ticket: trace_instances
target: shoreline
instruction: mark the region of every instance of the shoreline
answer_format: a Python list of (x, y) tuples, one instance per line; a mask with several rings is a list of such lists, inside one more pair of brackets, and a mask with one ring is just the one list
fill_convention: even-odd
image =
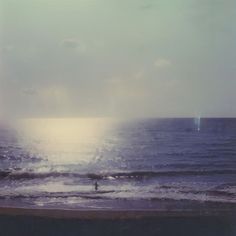
[(116, 210), (98, 209), (100, 210), (88, 209), (72, 209), (38, 208), (12, 207), (0, 207), (0, 216), (28, 216), (45, 218), (66, 219), (92, 220), (130, 220), (134, 219), (161, 218), (178, 218), (213, 217), (236, 217), (236, 211), (234, 210), (205, 210), (174, 210), (170, 211), (156, 210), (145, 210), (135, 209), (129, 210), (122, 209)]

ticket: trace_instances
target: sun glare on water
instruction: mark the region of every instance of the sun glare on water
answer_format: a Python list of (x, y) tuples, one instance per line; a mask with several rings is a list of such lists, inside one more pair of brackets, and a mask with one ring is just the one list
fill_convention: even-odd
[(90, 162), (94, 157), (94, 153), (102, 143), (108, 131), (111, 127), (113, 122), (111, 119), (97, 118), (83, 118), (79, 119), (27, 119), (20, 121), (21, 133), (26, 146), (33, 152), (38, 153), (53, 164), (81, 164)]

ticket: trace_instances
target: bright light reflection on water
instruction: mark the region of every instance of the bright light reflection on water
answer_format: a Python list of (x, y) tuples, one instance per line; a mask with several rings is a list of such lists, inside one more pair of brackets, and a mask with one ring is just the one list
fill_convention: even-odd
[(30, 151), (35, 153), (48, 160), (52, 164), (78, 164), (89, 163), (95, 158), (94, 154), (104, 141), (103, 141), (109, 131), (114, 123), (114, 120), (102, 118), (83, 118), (81, 119), (27, 119), (20, 121), (20, 130), (23, 141)]

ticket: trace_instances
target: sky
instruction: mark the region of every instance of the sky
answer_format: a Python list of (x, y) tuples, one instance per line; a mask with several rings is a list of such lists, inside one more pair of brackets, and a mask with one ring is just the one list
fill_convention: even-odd
[(236, 73), (236, 1), (232, 0), (20, 0), (0, 0), (0, 116), (41, 117), (102, 117), (106, 116), (119, 117), (192, 117), (198, 116), (215, 117), (236, 117), (236, 100)]

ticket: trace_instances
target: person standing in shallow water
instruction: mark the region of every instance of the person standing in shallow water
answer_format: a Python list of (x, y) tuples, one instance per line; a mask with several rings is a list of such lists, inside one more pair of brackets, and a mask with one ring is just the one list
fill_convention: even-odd
[(99, 186), (97, 182), (97, 180), (94, 185), (95, 189), (96, 192), (98, 190), (98, 186)]

